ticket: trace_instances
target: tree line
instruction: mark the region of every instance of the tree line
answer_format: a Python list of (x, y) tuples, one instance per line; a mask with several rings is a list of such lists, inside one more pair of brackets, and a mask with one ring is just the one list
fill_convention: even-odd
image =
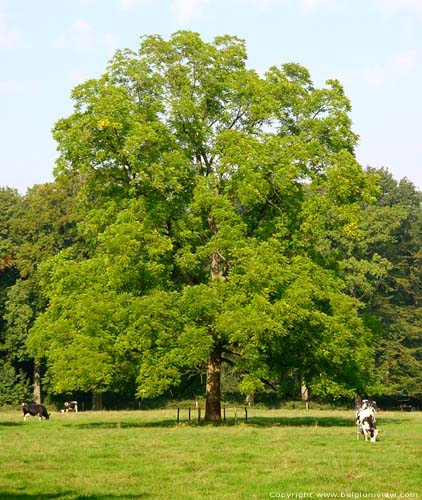
[(315, 87), (308, 70), (295, 62), (271, 67), (263, 76), (248, 67), (244, 40), (226, 35), (205, 43), (197, 33), (178, 31), (167, 40), (155, 35), (142, 37), (138, 51), (117, 50), (101, 77), (84, 82), (73, 89), (74, 112), (56, 123), (52, 132), (59, 150), (54, 182), (32, 187), (24, 196), (9, 188), (0, 188), (0, 351), (0, 405), (40, 397), (41, 381), (44, 395), (91, 392), (98, 401), (104, 393), (118, 393), (130, 398), (155, 398), (202, 376), (207, 420), (221, 419), (221, 378), (228, 369), (241, 393), (248, 394), (266, 390), (295, 398), (301, 391), (315, 398), (352, 398), (359, 394), (421, 396), (422, 312), (421, 194), (408, 179), (395, 180), (387, 169), (361, 168), (354, 153), (358, 138), (352, 130), (349, 101), (339, 81), (329, 79), (323, 88)]

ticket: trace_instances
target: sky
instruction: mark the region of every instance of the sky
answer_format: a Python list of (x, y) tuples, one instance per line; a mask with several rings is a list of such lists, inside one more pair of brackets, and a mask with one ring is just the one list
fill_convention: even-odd
[(141, 35), (158, 34), (167, 39), (177, 30), (190, 30), (199, 33), (204, 41), (212, 42), (215, 36), (226, 34), (235, 35), (245, 40), (248, 54), (248, 66), (262, 74), (271, 66), (279, 66), (287, 62), (296, 62), (309, 69), (315, 86), (322, 87), (327, 79), (339, 79), (352, 105), (353, 130), (361, 137), (355, 154), (362, 166), (386, 167), (398, 181), (405, 177), (422, 190), (422, 0), (0, 0), (0, 187), (11, 187), (23, 194), (34, 185), (52, 181), (57, 153), (51, 130), (57, 120), (71, 114), (73, 109), (70, 93), (77, 84), (102, 75), (115, 49), (137, 49)]

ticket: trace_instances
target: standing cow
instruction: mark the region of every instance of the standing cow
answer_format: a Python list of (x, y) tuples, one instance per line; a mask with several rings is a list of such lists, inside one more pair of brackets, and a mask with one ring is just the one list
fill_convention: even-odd
[(64, 409), (60, 411), (62, 411), (64, 413), (73, 412), (77, 413), (78, 411), (78, 403), (79, 402), (75, 401), (64, 402)]
[(366, 399), (362, 401), (361, 407), (357, 409), (356, 414), (357, 438), (359, 439), (360, 434), (364, 435), (366, 441), (376, 442), (377, 436), (379, 431), (376, 427), (376, 420), (375, 415), (376, 405), (375, 401), (370, 401)]
[(23, 403), (22, 408), (24, 416), (24, 420), (25, 422), (28, 416), (34, 416), (38, 415), (39, 421), (41, 421), (43, 417), (47, 420), (48, 420), (50, 415), (47, 411), (46, 407), (44, 405), (40, 404), (31, 404)]

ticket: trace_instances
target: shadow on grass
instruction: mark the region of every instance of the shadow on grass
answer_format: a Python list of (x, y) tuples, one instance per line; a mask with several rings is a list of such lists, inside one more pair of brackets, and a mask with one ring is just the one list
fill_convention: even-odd
[[(217, 422), (207, 422), (201, 421), (200, 426), (211, 426), (215, 427), (234, 426), (240, 424), (255, 427), (318, 427), (350, 427), (355, 425), (353, 418), (323, 416), (319, 417), (313, 416), (296, 416), (291, 417), (249, 417), (247, 421), (243, 418), (229, 418), (225, 421)], [(131, 422), (106, 422), (102, 421), (85, 423), (80, 423), (74, 422), (63, 425), (85, 429), (116, 429), (139, 428), (170, 428), (178, 425), (182, 426), (198, 427), (198, 423), (196, 419), (190, 421), (181, 418), (179, 424), (177, 424), (175, 419), (163, 420)]]
[(79, 423), (75, 422), (62, 424), (65, 427), (76, 427), (82, 429), (115, 429), (138, 428), (168, 428), (176, 426), (176, 420), (168, 420), (160, 420), (148, 422), (124, 422), (126, 421), (118, 422), (106, 422), (102, 421), (85, 423)]
[[(141, 420), (137, 421), (103, 421), (100, 416), (98, 421), (82, 422), (73, 421), (61, 424), (65, 427), (69, 427), (83, 429), (118, 429), (141, 428), (171, 428), (177, 426), (185, 426), (196, 427), (200, 426), (225, 427), (229, 427), (239, 425), (245, 425), (255, 427), (353, 427), (355, 426), (354, 416), (349, 417), (333, 416), (320, 416), (316, 415), (308, 416), (285, 416), (263, 417), (249, 416), (246, 421), (244, 413), (236, 419), (230, 415), (225, 421), (215, 422), (207, 422), (203, 420), (198, 424), (197, 418), (192, 418), (190, 422), (184, 415), (177, 424), (176, 418), (174, 418), (146, 421)], [(395, 425), (405, 423), (406, 419), (390, 418), (382, 416), (377, 418), (378, 424), (384, 425), (391, 423)], [(7, 427), (22, 426), (23, 422), (12, 422), (0, 422), (0, 427), (4, 426)], [(0, 495), (0, 500), (4, 499)]]
[(3, 500), (47, 500), (54, 499), (63, 498), (63, 495), (58, 493), (57, 494), (51, 493), (52, 494), (44, 493), (40, 494), (34, 493), (35, 494), (15, 493), (4, 493), (0, 491), (0, 498)]
[(35, 493), (31, 494), (19, 493), (4, 493), (0, 491), (0, 496), (1, 500), (52, 500), (56, 499), (67, 500), (120, 500), (143, 499), (151, 498), (150, 494), (140, 493), (135, 495), (127, 494), (109, 494), (111, 495), (105, 494), (79, 495), (75, 492), (61, 493), (41, 493), (39, 494)]
[[(188, 420), (183, 418), (177, 423), (175, 418), (173, 419), (146, 421), (132, 422), (98, 422), (80, 423), (74, 422), (64, 425), (71, 427), (77, 427), (80, 429), (106, 429), (161, 428), (169, 428), (178, 426), (201, 427), (209, 426), (212, 427), (232, 427), (238, 425), (245, 425), (253, 427), (355, 427), (355, 421), (353, 417), (325, 416), (314, 416), (280, 417), (249, 417), (247, 422), (245, 418), (227, 418), (226, 421), (216, 422), (208, 422), (202, 421), (199, 425), (197, 419)], [(393, 423), (396, 425), (406, 421), (396, 418), (380, 417), (377, 422), (382, 425)]]
[(353, 419), (342, 417), (323, 416), (319, 417), (315, 416), (297, 416), (292, 417), (266, 417), (248, 418), (248, 424), (265, 427), (270, 426), (297, 427), (314, 427), (318, 426), (325, 427), (349, 427), (354, 424)]

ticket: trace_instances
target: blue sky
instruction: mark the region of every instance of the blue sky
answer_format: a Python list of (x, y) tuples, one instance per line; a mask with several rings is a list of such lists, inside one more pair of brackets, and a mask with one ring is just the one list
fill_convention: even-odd
[(102, 74), (110, 57), (117, 48), (137, 49), (140, 35), (159, 34), (166, 38), (180, 28), (199, 32), (204, 40), (211, 41), (216, 35), (231, 34), (245, 39), (249, 58), (248, 65), (262, 73), (271, 66), (293, 61), (303, 65), (309, 69), (316, 85), (321, 87), (330, 77), (339, 79), (352, 103), (353, 129), (361, 137), (356, 156), (363, 166), (387, 167), (397, 180), (406, 177), (422, 190), (422, 144), (421, 131), (422, 109), (422, 0), (0, 0), (0, 146), (0, 187), (9, 186), (17, 189), (22, 193), (35, 184), (52, 181), (57, 147), (50, 134), (55, 121), (72, 113), (71, 90), (76, 84)]

